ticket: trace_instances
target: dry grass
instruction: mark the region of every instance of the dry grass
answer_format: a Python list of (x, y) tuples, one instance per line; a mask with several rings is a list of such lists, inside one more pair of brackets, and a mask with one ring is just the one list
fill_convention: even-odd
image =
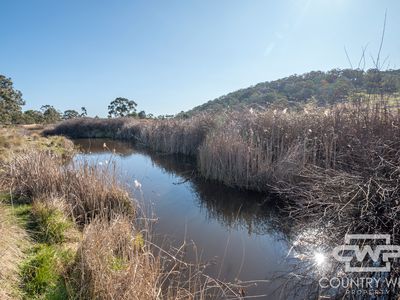
[(137, 142), (149, 147), (154, 150), (169, 153), (180, 153), (188, 155), (196, 155), (199, 147), (207, 134), (215, 125), (215, 120), (211, 119), (206, 115), (200, 115), (187, 120), (141, 120), (130, 118), (106, 119), (91, 119), (89, 118), (68, 120), (60, 123), (54, 127), (44, 131), (44, 135), (64, 135), (73, 138), (111, 138), (129, 140)]
[(157, 299), (160, 293), (157, 287), (159, 286), (158, 279), (160, 272), (160, 268), (158, 260), (148, 251), (144, 251), (143, 239), (140, 233), (135, 232), (129, 219), (121, 217), (119, 217), (111, 221), (106, 221), (101, 219), (97, 219), (84, 229), (84, 238), (78, 250), (77, 259), (72, 274), (73, 285), (76, 287), (76, 296), (80, 299)]
[(126, 191), (118, 185), (115, 174), (108, 170), (86, 164), (79, 165), (63, 165), (58, 156), (44, 151), (31, 149), (14, 155), (12, 160), (2, 165), (3, 173), (1, 179), (1, 185), (8, 187), (14, 195), (31, 199), (40, 198), (44, 199), (56, 197), (63, 198), (71, 209), (73, 217), (77, 223), (82, 225), (90, 222), (90, 220), (97, 216), (105, 217), (110, 219), (114, 214), (121, 215), (133, 215), (135, 210), (133, 202)]
[(24, 127), (6, 127), (4, 128), (0, 128), (0, 160), (6, 160), (13, 156), (14, 153), (22, 151), (28, 148), (33, 148), (51, 152), (61, 156), (66, 159), (72, 157), (75, 151), (73, 143), (69, 140), (60, 136), (54, 136), (47, 138), (40, 137), (40, 132), (25, 129)]
[(18, 285), (20, 280), (19, 273), (19, 265), (25, 257), (24, 251), (26, 250), (29, 245), (29, 239), (25, 231), (18, 225), (14, 215), (12, 214), (12, 210), (8, 207), (1, 203), (0, 204), (0, 282), (0, 299), (14, 299), (20, 296), (18, 292)]
[(200, 115), (188, 120), (157, 120), (144, 124), (135, 125), (136, 129), (132, 131), (129, 125), (124, 127), (121, 133), (123, 138), (129, 138), (129, 133), (132, 132), (136, 135), (136, 140), (156, 151), (167, 153), (179, 153), (187, 155), (197, 155), (198, 149), (203, 142), (206, 136), (210, 130), (215, 127), (215, 121), (204, 115)]
[(204, 144), (200, 147), (198, 160), (200, 172), (206, 177), (218, 180), (230, 185), (266, 191), (270, 185), (282, 180), (296, 182), (303, 167), (314, 166), (327, 170), (331, 169), (349, 172), (369, 172), (368, 167), (373, 163), (379, 164), (379, 155), (386, 155), (389, 148), (383, 149), (382, 144), (390, 145), (400, 137), (399, 116), (398, 112), (388, 111), (380, 106), (371, 107), (367, 103), (360, 105), (345, 104), (328, 109), (308, 107), (302, 112), (273, 111), (269, 110), (257, 113), (251, 112), (239, 115), (234, 113), (229, 116), (224, 124), (207, 136)]
[(227, 284), (211, 278), (204, 274), (204, 266), (197, 264), (189, 264), (184, 261), (185, 244), (179, 249), (166, 251), (152, 244), (145, 231), (138, 232), (132, 225), (131, 220), (125, 217), (118, 217), (112, 220), (96, 219), (84, 229), (84, 238), (78, 250), (76, 261), (69, 280), (75, 291), (74, 297), (81, 299), (136, 299), (140, 300), (167, 299), (239, 299), (240, 285)]

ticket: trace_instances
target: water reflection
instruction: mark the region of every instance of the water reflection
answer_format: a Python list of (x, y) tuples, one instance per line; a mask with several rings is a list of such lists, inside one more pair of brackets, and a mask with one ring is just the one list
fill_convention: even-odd
[[(289, 230), (288, 220), (282, 221), (282, 212), (276, 204), (275, 200), (272, 196), (250, 191), (239, 190), (234, 188), (230, 188), (218, 183), (205, 180), (196, 174), (196, 165), (194, 160), (188, 156), (180, 155), (167, 155), (150, 151), (143, 147), (125, 142), (117, 141), (109, 139), (83, 139), (74, 141), (85, 153), (104, 153), (110, 150), (119, 156), (125, 157), (134, 154), (142, 154), (150, 157), (153, 164), (167, 173), (180, 176), (182, 180), (174, 182), (176, 186), (187, 182), (191, 183), (190, 187), (195, 195), (199, 207), (206, 215), (208, 219), (217, 220), (224, 226), (232, 229), (245, 228), (249, 235), (254, 234), (260, 235), (269, 234), (277, 234), (285, 236), (282, 232), (285, 228)], [(105, 143), (107, 147), (103, 147)]]
[(134, 148), (127, 142), (109, 139), (77, 139), (73, 141), (77, 148), (84, 153), (91, 154), (112, 152), (119, 156), (126, 157), (135, 153)]

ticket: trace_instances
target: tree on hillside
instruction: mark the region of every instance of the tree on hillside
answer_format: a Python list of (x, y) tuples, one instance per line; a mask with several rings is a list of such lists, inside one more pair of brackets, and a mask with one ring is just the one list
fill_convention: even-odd
[(26, 104), (22, 98), (22, 93), (19, 91), (14, 89), (11, 79), (4, 76), (0, 74), (0, 123), (13, 123), (17, 120), (21, 119), (22, 111), (22, 106)]
[(81, 112), (80, 116), (82, 117), (86, 117), (87, 115), (87, 109), (85, 107), (81, 107)]
[(41, 110), (43, 114), (43, 118), (45, 123), (52, 123), (57, 122), (61, 120), (61, 113), (54, 108), (53, 106), (49, 105), (45, 105), (41, 107)]
[(114, 117), (124, 117), (132, 114), (136, 112), (136, 109), (137, 103), (134, 101), (126, 98), (119, 97), (112, 101), (108, 107), (108, 116), (109, 118)]
[(69, 119), (73, 119), (78, 118), (82, 116), (80, 113), (75, 110), (66, 110), (63, 115), (62, 118), (65, 120)]

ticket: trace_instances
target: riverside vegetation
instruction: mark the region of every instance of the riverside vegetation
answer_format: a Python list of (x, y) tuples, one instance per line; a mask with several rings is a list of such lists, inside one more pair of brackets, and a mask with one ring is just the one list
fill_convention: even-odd
[[(263, 110), (227, 111), (217, 114), (201, 114), (189, 119), (155, 120), (137, 120), (129, 118), (109, 119), (92, 119), (88, 118), (65, 121), (46, 131), (47, 135), (57, 134), (77, 138), (89, 138), (104, 137), (129, 140), (142, 144), (156, 151), (167, 153), (179, 153), (193, 156), (197, 159), (198, 171), (201, 175), (209, 179), (220, 181), (228, 185), (265, 192), (274, 191), (290, 198), (292, 193), (296, 196), (296, 202), (317, 202), (321, 199), (339, 198), (345, 203), (355, 195), (345, 190), (350, 186), (364, 186), (367, 182), (386, 180), (388, 168), (397, 169), (400, 108), (393, 99), (379, 98), (379, 100), (359, 99), (359, 101), (337, 104), (330, 107), (321, 107), (307, 105), (300, 111), (269, 109)], [(333, 186), (341, 177), (349, 183), (343, 185), (343, 195), (331, 194)], [(308, 193), (311, 188), (317, 193)], [(313, 199), (318, 196), (319, 200)]]
[(238, 287), (213, 280), (202, 273), (203, 266), (186, 264), (182, 259), (184, 245), (177, 251), (166, 251), (152, 244), (150, 227), (147, 222), (137, 218), (140, 214), (137, 204), (117, 180), (114, 172), (107, 168), (69, 161), (75, 151), (70, 141), (61, 137), (43, 138), (29, 133), (23, 129), (7, 128), (1, 130), (2, 149), (0, 182), (3, 193), (0, 208), (0, 248), (3, 254), (0, 258), (2, 268), (0, 272), (1, 299), (189, 299), (218, 298), (222, 296), (238, 296)]
[[(141, 214), (140, 209), (116, 178), (114, 170), (68, 160), (74, 153), (67, 139), (59, 136), (75, 138), (111, 138), (131, 141), (145, 146), (157, 152), (188, 155), (196, 158), (198, 175), (235, 187), (277, 194), (282, 209), (287, 215), (294, 232), (304, 232), (306, 224), (323, 232), (317, 240), (312, 240), (314, 245), (339, 245), (345, 233), (391, 233), (395, 244), (399, 242), (400, 188), (399, 158), (400, 117), (398, 81), (374, 82), (376, 72), (370, 72), (367, 87), (361, 90), (351, 89), (341, 96), (345, 98), (328, 106), (319, 106), (314, 102), (293, 106), (274, 103), (268, 107), (248, 107), (202, 112), (171, 119), (142, 119), (127, 117), (105, 119), (81, 117), (61, 122), (43, 131), (46, 138), (9, 127), (2, 130), (0, 141), (2, 159), (0, 182), (4, 194), (1, 208), (2, 232), (0, 243), (8, 263), (0, 275), (1, 290), (5, 297), (46, 298), (89, 298), (110, 299), (118, 298), (155, 299), (197, 298), (227, 296), (240, 297), (240, 287), (219, 282), (208, 277), (202, 271), (204, 266), (187, 264), (181, 259), (182, 251), (172, 252), (160, 249), (151, 242), (151, 226)], [(291, 78), (301, 85), (305, 76)], [(300, 241), (296, 241), (296, 248), (308, 248)], [(324, 92), (316, 95), (324, 99)]]
[[(400, 197), (400, 110), (397, 96), (382, 94), (355, 94), (350, 101), (327, 107), (319, 107), (311, 104), (298, 108), (227, 111), (216, 113), (202, 113), (187, 119), (155, 120), (138, 120), (130, 118), (108, 119), (82, 119), (65, 121), (46, 131), (47, 135), (58, 134), (76, 138), (88, 138), (105, 137), (128, 140), (141, 144), (158, 152), (187, 154), (196, 158), (198, 174), (208, 179), (218, 181), (230, 186), (277, 194), (282, 210), (286, 212), (294, 232), (305, 232), (304, 237), (306, 244), (294, 237), (299, 254), (309, 250), (311, 241), (311, 249), (340, 245), (346, 233), (390, 233), (395, 244), (400, 241), (399, 223), (400, 209), (398, 201)], [(301, 278), (307, 278), (315, 272), (311, 267)], [(331, 274), (340, 274), (340, 267), (337, 263)], [(314, 286), (313, 297), (321, 296), (319, 289)], [(389, 291), (389, 295), (399, 295), (396, 288)], [(339, 298), (347, 291), (335, 291)], [(318, 232), (308, 233), (310, 228), (317, 228)], [(315, 278), (310, 278), (310, 287), (315, 282)], [(396, 270), (388, 276), (398, 276)]]

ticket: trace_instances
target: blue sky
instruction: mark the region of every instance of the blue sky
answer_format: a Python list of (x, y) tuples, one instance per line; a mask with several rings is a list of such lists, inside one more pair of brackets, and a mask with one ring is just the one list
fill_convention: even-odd
[(400, 68), (400, 0), (314, 0), (246, 1), (242, 0), (144, 1), (67, 0), (63, 1), (41, 0), (0, 0), (0, 73), (12, 78), (17, 89), (21, 90), (27, 103), (24, 109), (37, 109), (44, 104), (51, 104), (61, 110), (74, 109), (86, 106), (90, 115), (105, 116), (109, 102), (119, 96), (135, 100), (139, 104), (138, 109), (158, 115), (174, 113), (191, 108), (229, 92), (261, 82), (315, 70), (324, 70), (349, 67), (343, 47), (345, 46), (355, 66), (361, 54), (361, 47), (368, 44), (367, 55), (376, 55), (379, 45), (384, 14), (387, 8), (387, 27), (382, 57), (389, 55), (390, 68)]

